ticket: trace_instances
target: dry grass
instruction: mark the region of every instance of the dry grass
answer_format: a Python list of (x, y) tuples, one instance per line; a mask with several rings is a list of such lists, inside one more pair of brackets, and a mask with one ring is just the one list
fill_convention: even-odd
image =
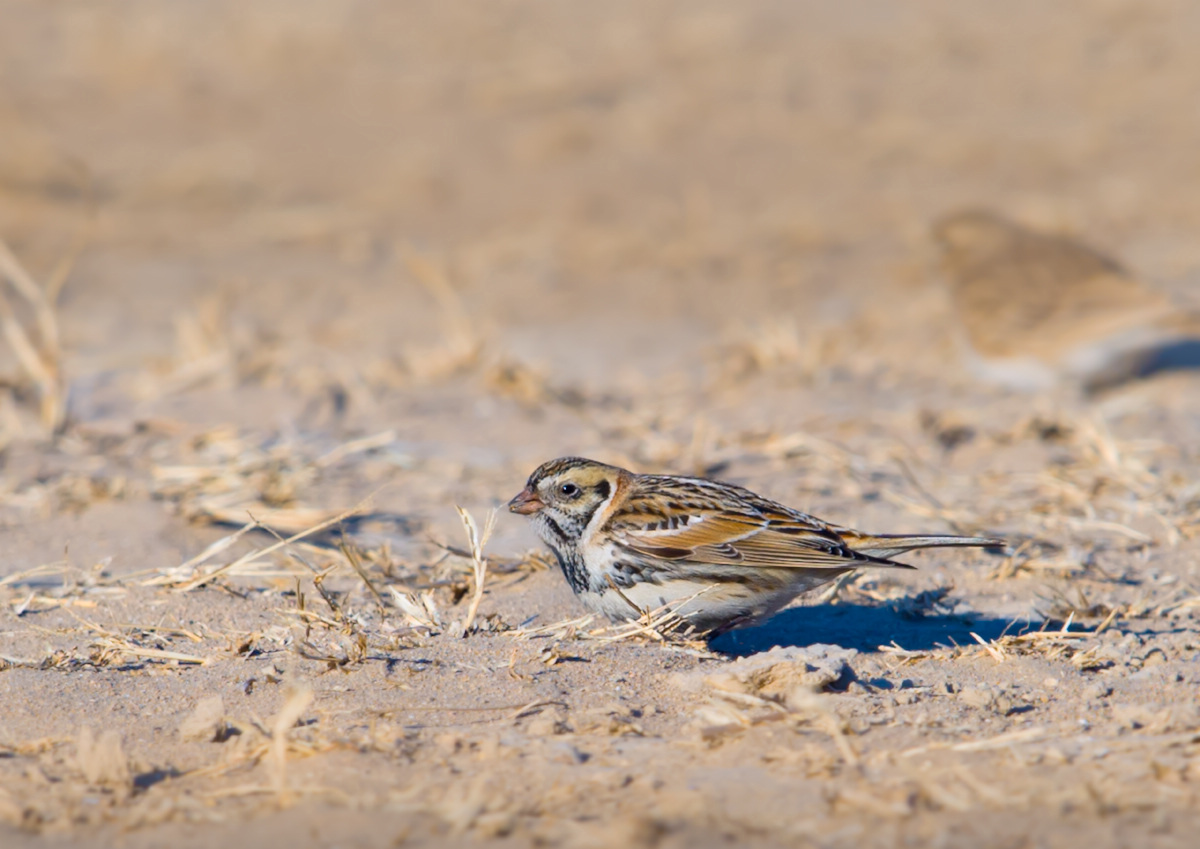
[(200, 555), (168, 570), (162, 570), (158, 575), (143, 582), (147, 586), (169, 586), (184, 592), (198, 588), (221, 576), (233, 577), (249, 574), (262, 561), (274, 552), (286, 549), (296, 543), (341, 523), (353, 516), (364, 513), (370, 506), (374, 496), (370, 496), (349, 509), (336, 514), (293, 534), (287, 538), (277, 538), (276, 542), (253, 550), (231, 561), (198, 574), (198, 568), (206, 562), (226, 550), (248, 532), (267, 526), (253, 518), (238, 531), (212, 544)]
[[(684, 652), (698, 657), (713, 658), (718, 657), (709, 650), (703, 634), (697, 633), (684, 616), (679, 613), (680, 609), (701, 597), (712, 588), (705, 587), (685, 598), (673, 601), (651, 610), (642, 610), (635, 620), (589, 628), (597, 617), (592, 614), (545, 625), (514, 628), (505, 633), (509, 636), (522, 640), (537, 639), (548, 639), (555, 645), (577, 640), (608, 644), (627, 642), (644, 642), (657, 644), (671, 650)], [(555, 662), (557, 649), (549, 649), (548, 662)], [(639, 610), (633, 603), (629, 602), (632, 609)]]
[(482, 530), (480, 530), (471, 514), (461, 507), (456, 507), (463, 524), (471, 555), (473, 586), (472, 598), (465, 618), (460, 629), (464, 635), (470, 633), (474, 627), (476, 615), (483, 597), (488, 564), (484, 556), (483, 551), (495, 527), (496, 515), (495, 508), (489, 511)]
[(26, 328), (18, 312), (5, 292), (0, 291), (0, 328), (27, 380), (34, 388), (38, 400), (39, 422), (47, 435), (56, 434), (64, 424), (66, 415), (66, 383), (61, 373), (62, 353), (56, 306), (57, 297), (69, 271), (73, 258), (44, 286), (37, 283), (5, 243), (0, 239), (0, 279), (7, 282), (32, 314), (31, 328)]
[[(825, 601), (884, 610), (899, 623), (934, 624), (956, 618), (956, 606), (972, 588), (1072, 578), (1070, 592), (1039, 587), (1051, 615), (1067, 620), (1029, 633), (978, 634), (972, 643), (942, 647), (881, 646), (861, 688), (830, 694), (799, 686), (776, 691), (716, 681), (698, 698), (669, 698), (642, 681), (638, 686), (667, 708), (670, 717), (634, 715), (629, 707), (579, 710), (576, 698), (527, 693), (486, 706), (439, 699), (418, 672), (354, 678), (469, 646), (470, 659), (453, 661), (451, 674), (498, 675), (520, 692), (548, 674), (564, 675), (619, 655), (622, 669), (661, 671), (665, 656), (717, 676), (730, 665), (688, 631), (678, 606), (703, 600), (703, 593), (612, 626), (585, 615), (546, 625), (510, 628), (490, 614), (486, 599), (512, 604), (511, 587), (547, 565), (537, 558), (488, 552), (495, 520), (458, 512), (466, 542), (461, 547), (429, 545), (414, 563), (401, 563), (384, 545), (363, 543), (349, 530), (331, 543), (321, 535), (371, 510), (369, 501), (335, 513), (305, 506), (306, 493), (338, 464), (366, 464), (395, 439), (385, 432), (331, 446), (277, 448), (231, 431), (176, 444), (186, 463), (159, 458), (154, 467), (162, 496), (184, 506), (234, 492), (227, 513), (187, 511), (201, 523), (236, 521), (240, 524), (175, 566), (113, 578), (103, 565), (80, 569), (64, 559), (0, 578), (0, 590), (25, 624), (37, 610), (66, 617), (67, 627), (47, 628), (47, 637), (78, 639), (77, 647), (3, 657), (3, 668), (38, 671), (104, 668), (114, 674), (245, 674), (236, 671), (260, 650), (310, 671), (313, 681), (280, 671), (281, 697), (266, 719), (221, 704), (197, 707), (179, 727), (181, 744), (203, 748), (203, 756), (147, 791), (139, 788), (139, 749), (112, 738), (76, 739), (81, 753), (63, 783), (102, 788), (111, 814), (129, 827), (206, 815), (196, 811), (264, 811), (311, 800), (373, 809), (390, 799), (313, 782), (297, 760), (332, 752), (437, 770), (438, 759), (494, 777), (491, 736), (529, 728), (527, 746), (564, 744), (549, 753), (582, 774), (592, 758), (608, 757), (595, 741), (633, 736), (674, 741), (663, 757), (700, 765), (754, 753), (770, 768), (827, 780), (830, 814), (900, 819), (1034, 804), (1009, 771), (1053, 762), (1082, 732), (1037, 713), (1031, 726), (945, 729), (945, 700), (1010, 724), (1003, 698), (973, 700), (926, 684), (899, 691), (896, 706), (869, 675), (960, 678), (998, 666), (1007, 677), (1039, 664), (1096, 678), (1121, 667), (1103, 637), (1132, 617), (1187, 617), (1197, 593), (1185, 582), (1118, 598), (1125, 584), (1103, 577), (1101, 557), (1088, 551), (1116, 538), (1146, 544), (1107, 527), (1131, 492), (1141, 492), (1174, 520), (1194, 507), (1153, 465), (1156, 446), (1125, 445), (1095, 429), (1055, 444), (1072, 452), (1052, 470), (1072, 476), (1073, 486), (1052, 488), (1035, 480), (1048, 512), (1030, 517), (1033, 532), (997, 566), (917, 590), (870, 574), (836, 585)], [(839, 485), (838, 498), (860, 497), (883, 481), (904, 491), (903, 499), (878, 501), (922, 517), (988, 526), (1002, 500), (1019, 498), (1031, 479), (999, 472), (987, 480), (995, 489), (959, 499), (954, 478), (940, 475), (919, 444), (844, 444), (828, 436), (729, 431), (706, 423), (677, 431), (673, 455), (680, 464), (735, 463), (781, 475), (800, 467), (808, 480)], [(445, 827), (476, 835), (518, 829), (541, 816), (526, 811), (528, 793), (498, 794), (428, 779), (396, 790)], [(272, 598), (270, 614), (279, 625), (202, 627), (105, 615), (107, 605), (130, 595), (175, 604), (187, 593)], [(1183, 769), (1172, 759), (1187, 718), (1151, 710), (1122, 719), (1145, 739), (1138, 753), (1153, 751), (1168, 778)], [(364, 728), (361, 702), (332, 709), (323, 674), (389, 697)], [(54, 821), (75, 803), (39, 808), (23, 790), (0, 795), (0, 817), (26, 823), (32, 809)], [(1075, 488), (1100, 482), (1086, 526), (1044, 525), (1041, 517), (1079, 509)], [(410, 727), (473, 729), (485, 740), (434, 758), (433, 732)], [(1122, 779), (1089, 764), (1087, 771), (1107, 809), (1122, 810)], [(265, 508), (259, 495), (272, 479), (293, 498), (289, 506)], [(52, 758), (61, 746), (38, 749), (32, 740), (10, 746), (23, 759)], [(928, 728), (904, 712), (920, 708), (936, 719)], [(1172, 744), (1151, 742), (1151, 730), (1174, 736)], [(497, 651), (492, 633), (514, 638)], [(1164, 535), (1152, 544), (1170, 551), (1172, 542)], [(1015, 437), (1041, 447), (1040, 435)], [(633, 432), (650, 428), (628, 416)], [(1017, 765), (995, 767), (998, 756)]]

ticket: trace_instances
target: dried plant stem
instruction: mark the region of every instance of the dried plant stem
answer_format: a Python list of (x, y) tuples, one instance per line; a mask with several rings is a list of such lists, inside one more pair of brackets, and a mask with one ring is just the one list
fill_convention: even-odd
[[(176, 575), (191, 576), (199, 565), (230, 547), (248, 532), (258, 527), (257, 521), (251, 521), (237, 531), (222, 538), (211, 544), (199, 554), (169, 571)], [(172, 582), (171, 575), (161, 574), (143, 582), (142, 586), (152, 586)]]
[(58, 324), (53, 301), (25, 269), (4, 241), (0, 239), (0, 274), (29, 305), (33, 312), (37, 330), (38, 344), (34, 342), (21, 323), (4, 293), (0, 289), (0, 329), (20, 364), (36, 387), (39, 396), (41, 424), (49, 432), (54, 434), (61, 426), (65, 416), (65, 392), (61, 381), (60, 368), (61, 356)]
[(155, 649), (136, 646), (126, 641), (103, 639), (96, 644), (102, 647), (110, 648), (123, 655), (154, 660), (172, 661), (183, 664), (209, 665), (213, 659), (205, 657), (166, 650)]
[(335, 464), (348, 457), (361, 453), (385, 447), (396, 441), (396, 431), (392, 428), (380, 433), (346, 442), (329, 451), (311, 463), (318, 468), (325, 468)]
[(494, 528), (496, 517), (495, 509), (490, 510), (481, 533), (474, 519), (469, 512), (461, 507), (456, 506), (467, 536), (472, 559), (474, 592), (463, 627), (463, 635), (469, 633), (473, 627), (480, 603), (482, 600), (487, 569), (487, 561), (483, 555), (483, 550)]
[(647, 637), (662, 643), (686, 643), (696, 635), (684, 616), (680, 615), (679, 610), (701, 596), (715, 589), (715, 585), (706, 585), (687, 597), (673, 600), (651, 610), (643, 610), (635, 605), (610, 579), (610, 584), (633, 609), (639, 612), (639, 619), (599, 629), (593, 633), (606, 642), (619, 641), (639, 636)]
[(313, 699), (313, 690), (307, 686), (303, 686), (293, 691), (273, 721), (270, 734), (271, 740), (270, 756), (273, 787), (280, 805), (284, 806), (290, 802), (286, 779), (287, 739), (288, 732), (301, 717)]
[[(176, 589), (181, 592), (189, 591), (209, 582), (218, 576), (248, 562), (276, 551), (313, 534), (339, 523), (350, 517), (363, 511), (370, 505), (376, 493), (373, 493), (352, 508), (319, 524), (284, 539), (280, 539), (272, 545), (248, 553), (239, 558), (212, 571), (188, 581)], [(257, 527), (257, 521), (252, 524)]]
[(70, 568), (70, 564), (64, 560), (56, 563), (44, 564), (5, 576), (0, 579), (0, 587), (24, 582), (35, 577), (57, 574), (64, 572)]
[(337, 569), (336, 565), (323, 570), (316, 567), (297, 552), (292, 550), (290, 541), (284, 539), (275, 531), (271, 528), (262, 524), (250, 514), (254, 520), (277, 540), (285, 545), (286, 554), (313, 573), (312, 581), (315, 588), (332, 612), (339, 625), (345, 625), (346, 621), (345, 615), (332, 593), (324, 587), (323, 583), (326, 577)]
[[(67, 252), (56, 265), (44, 283), (44, 297), (52, 311), (57, 307), (58, 299), (76, 263), (93, 236), (95, 220), (94, 215), (89, 217), (88, 221), (77, 230), (70, 247)], [(58, 340), (56, 335), (54, 344), (58, 345)]]
[(387, 609), (382, 595), (371, 580), (363, 565), (356, 549), (343, 538), (338, 546), (351, 566), (366, 586), (381, 610)]
[(34, 310), (39, 332), (45, 345), (56, 351), (58, 343), (58, 329), (56, 317), (53, 312), (53, 305), (41, 287), (36, 283), (5, 242), (0, 239), (0, 270), (18, 292), (30, 305)]

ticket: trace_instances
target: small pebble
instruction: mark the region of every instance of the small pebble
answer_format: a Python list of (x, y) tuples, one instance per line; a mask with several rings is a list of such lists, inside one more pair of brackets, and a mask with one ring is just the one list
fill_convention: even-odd
[(986, 688), (974, 687), (967, 687), (960, 690), (958, 694), (959, 699), (964, 703), (975, 708), (983, 709), (991, 706), (994, 696), (992, 692)]
[(550, 750), (549, 759), (553, 762), (571, 765), (578, 765), (586, 762), (590, 756), (569, 743), (564, 742), (560, 742), (553, 745)]

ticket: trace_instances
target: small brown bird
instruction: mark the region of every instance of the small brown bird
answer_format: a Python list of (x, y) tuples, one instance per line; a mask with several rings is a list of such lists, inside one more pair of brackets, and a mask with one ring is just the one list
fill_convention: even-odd
[(968, 366), (979, 379), (1030, 391), (1075, 384), (1090, 392), (1163, 368), (1200, 366), (1200, 316), (1178, 308), (1165, 294), (1149, 289), (1112, 259), (1077, 240), (1033, 231), (986, 210), (957, 212), (934, 223), (933, 236), (940, 246), (954, 306), (966, 337)]
[(739, 486), (693, 477), (639, 474), (584, 458), (568, 457), (547, 462), (534, 471), (523, 490), (508, 503), (512, 512), (529, 516), (538, 535), (554, 552), (568, 582), (585, 606), (614, 620), (629, 620), (668, 604), (679, 604), (675, 611), (698, 631), (717, 633), (752, 624), (773, 615), (798, 595), (861, 566), (914, 568), (889, 558), (912, 549), (949, 546), (1005, 546), (1001, 539), (942, 535), (873, 535), (834, 525), (769, 500)]

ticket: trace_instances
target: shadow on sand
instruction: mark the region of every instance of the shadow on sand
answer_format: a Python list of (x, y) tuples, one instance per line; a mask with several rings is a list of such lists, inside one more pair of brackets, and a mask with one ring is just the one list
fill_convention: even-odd
[(1200, 339), (1189, 339), (1176, 340), (1155, 350), (1145, 363), (1139, 376), (1143, 377), (1167, 371), (1188, 370), (1200, 369)]
[(942, 646), (975, 644), (972, 631), (988, 641), (1006, 632), (1018, 633), (1028, 628), (1027, 623), (965, 614), (935, 614), (914, 618), (902, 616), (888, 605), (843, 604), (792, 608), (784, 611), (762, 625), (721, 634), (712, 640), (709, 646), (714, 650), (734, 656), (744, 656), (768, 650), (775, 646), (806, 646), (818, 643), (832, 644), (874, 653), (880, 645), (895, 643), (907, 650), (933, 649)]

